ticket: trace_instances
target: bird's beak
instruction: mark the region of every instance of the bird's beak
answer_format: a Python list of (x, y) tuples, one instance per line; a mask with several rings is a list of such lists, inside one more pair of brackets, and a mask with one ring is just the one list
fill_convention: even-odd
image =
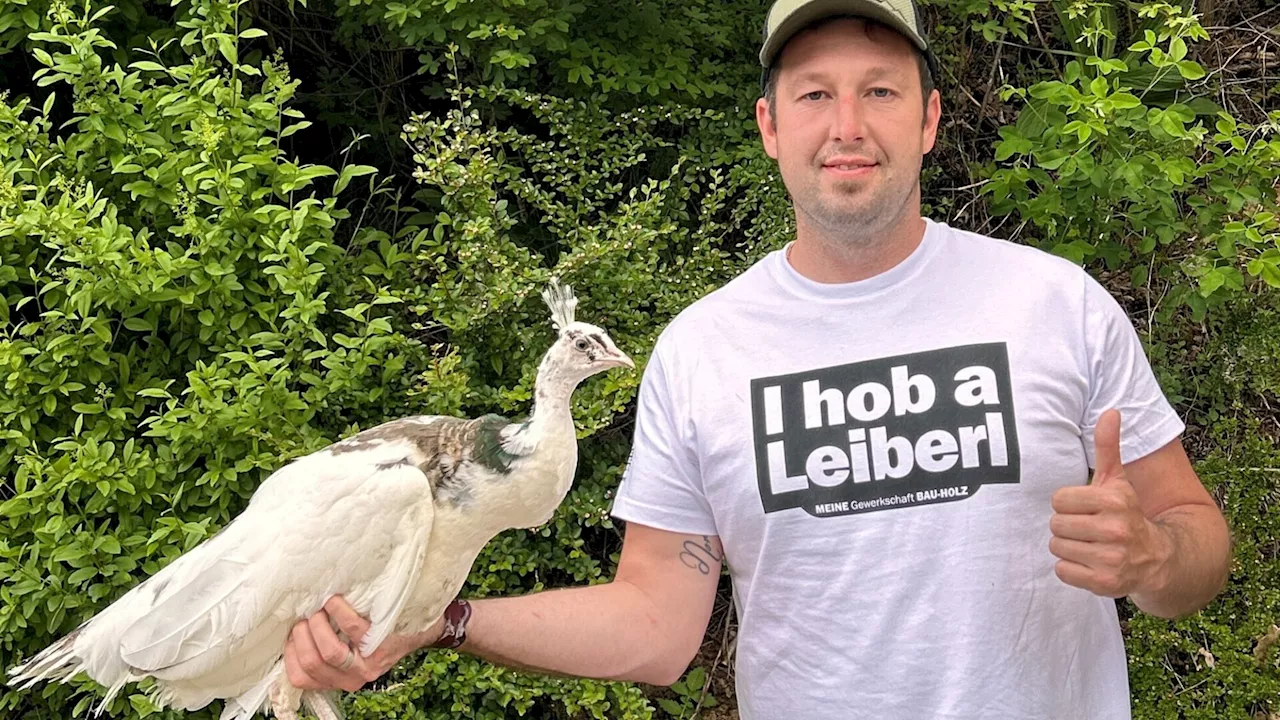
[(632, 359), (626, 354), (619, 350), (617, 350), (615, 354), (610, 357), (610, 363), (614, 366), (620, 366), (635, 370), (635, 365)]

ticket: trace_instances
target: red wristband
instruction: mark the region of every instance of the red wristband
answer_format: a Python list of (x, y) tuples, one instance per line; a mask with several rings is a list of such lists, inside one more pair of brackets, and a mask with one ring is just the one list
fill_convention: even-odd
[(431, 648), (456, 649), (465, 642), (466, 626), (473, 610), (466, 600), (454, 599), (446, 608), (443, 614), (444, 628), (441, 637), (427, 647)]

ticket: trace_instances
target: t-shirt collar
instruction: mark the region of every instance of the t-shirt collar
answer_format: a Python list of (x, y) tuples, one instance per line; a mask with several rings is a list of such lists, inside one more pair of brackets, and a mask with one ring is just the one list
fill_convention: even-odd
[(924, 218), (926, 226), (921, 242), (906, 258), (890, 269), (866, 279), (844, 283), (823, 283), (812, 280), (800, 274), (788, 261), (786, 254), (794, 240), (781, 249), (771, 253), (766, 264), (772, 277), (788, 292), (809, 300), (834, 301), (864, 299), (889, 290), (911, 279), (926, 265), (942, 243), (942, 225), (928, 218)]

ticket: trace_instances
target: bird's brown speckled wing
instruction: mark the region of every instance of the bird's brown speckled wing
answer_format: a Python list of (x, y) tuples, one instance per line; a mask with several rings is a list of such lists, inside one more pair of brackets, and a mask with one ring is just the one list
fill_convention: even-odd
[[(361, 452), (374, 453), (389, 444), (404, 441), (416, 448), (419, 461), (417, 466), (426, 475), (437, 500), (447, 500), (461, 490), (457, 475), (459, 468), (469, 463), (477, 463), (492, 472), (506, 473), (515, 457), (506, 450), (501, 440), (501, 432), (512, 424), (501, 416), (490, 414), (474, 419), (466, 419), (449, 416), (429, 416), (405, 418), (388, 422), (366, 430), (332, 445), (325, 450), (334, 454)], [(379, 457), (380, 464), (410, 463), (412, 458)]]

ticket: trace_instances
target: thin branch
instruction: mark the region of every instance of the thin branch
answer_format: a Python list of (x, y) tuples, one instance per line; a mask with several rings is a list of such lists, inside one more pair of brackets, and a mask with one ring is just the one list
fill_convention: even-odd
[(1030, 12), (1030, 17), (1037, 36), (1052, 65), (1054, 71), (1060, 80), (1064, 80), (1064, 76), (1056, 60), (1055, 54), (1049, 46), (1035, 17), (1035, 12)]
[(1003, 42), (997, 48), (983, 98), (978, 111), (978, 118), (979, 124), (985, 117), (985, 112), (991, 95), (994, 89), (997, 73), (1000, 67), (1000, 62), (1004, 46)]
[(1250, 23), (1254, 20), (1275, 10), (1280, 7), (1280, 5), (1275, 5), (1265, 10), (1261, 11), (1250, 17), (1232, 26), (1212, 26), (1203, 28), (1207, 31), (1226, 31), (1233, 30)]
[(999, 39), (994, 42), (1001, 46), (1006, 45), (1036, 52), (1046, 52), (1055, 55), (1061, 55), (1075, 59), (1085, 59), (1087, 56), (1081, 53), (1073, 51), (1038, 47), (1031, 46), (1003, 39)]

